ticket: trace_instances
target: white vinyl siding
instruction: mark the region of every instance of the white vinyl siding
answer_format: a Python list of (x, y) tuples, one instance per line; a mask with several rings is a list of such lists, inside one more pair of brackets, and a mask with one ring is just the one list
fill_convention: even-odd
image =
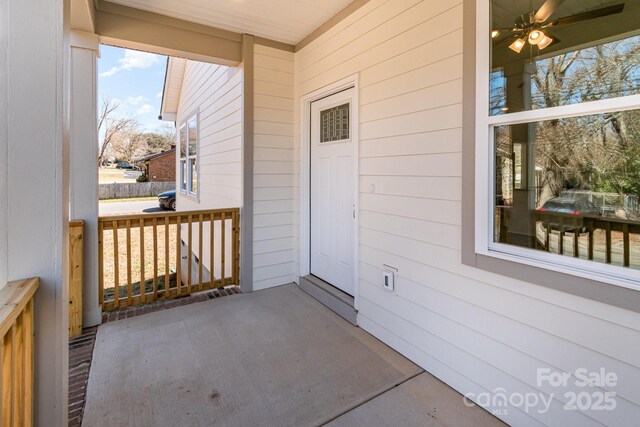
[[(193, 111), (198, 111), (198, 198), (177, 192), (177, 210), (181, 211), (238, 208), (241, 204), (241, 169), (242, 119), (242, 92), (243, 74), (242, 69), (192, 61), (187, 61), (177, 114), (177, 123), (183, 123), (191, 119)], [(202, 262), (205, 268), (210, 269), (209, 240), (204, 238)], [(231, 271), (231, 239), (226, 239), (226, 272)], [(193, 254), (199, 253), (198, 239), (193, 239)], [(203, 229), (204, 237), (209, 235), (210, 225), (205, 222)], [(221, 236), (218, 224), (214, 231), (216, 235)], [(183, 270), (183, 280), (186, 284), (186, 266)], [(219, 267), (216, 267), (215, 276), (220, 277)], [(183, 226), (183, 236), (186, 236), (186, 226)], [(232, 223), (227, 220), (227, 231)], [(216, 248), (215, 252), (219, 256), (220, 250)]]
[(239, 207), (241, 202), (241, 143), (242, 121), (242, 69), (199, 62), (187, 61), (176, 121), (183, 124), (190, 118), (190, 114), (199, 109), (199, 171), (198, 182), (200, 203), (189, 197), (178, 196), (178, 210), (210, 209)]
[(293, 140), (294, 54), (256, 44), (254, 55), (255, 74), (254, 91), (255, 102), (254, 111), (254, 223), (253, 227), (254, 253), (254, 278), (253, 289), (257, 290), (292, 282), (296, 277), (296, 255), (294, 249), (294, 226), (295, 222), (293, 202)]
[[(462, 75), (462, 2), (455, 0), (372, 0), (295, 55), (295, 211), (300, 216), (300, 97), (345, 77), (359, 73), (360, 133), (359, 325), (462, 393), (491, 392), (501, 386), (509, 392), (555, 394), (548, 414), (511, 407), (501, 418), (514, 425), (624, 425), (640, 417), (640, 360), (637, 356), (640, 339), (640, 314), (465, 266), (461, 263)], [(582, 367), (594, 372), (604, 366), (619, 376), (616, 411), (563, 411), (565, 390), (536, 386), (536, 368), (570, 372)], [(383, 263), (399, 268), (396, 280), (397, 295), (383, 291), (381, 282)], [(296, 233), (296, 253), (299, 253), (299, 237)]]

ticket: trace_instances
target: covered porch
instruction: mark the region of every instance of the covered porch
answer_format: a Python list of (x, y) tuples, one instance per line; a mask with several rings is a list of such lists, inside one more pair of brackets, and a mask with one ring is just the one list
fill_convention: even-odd
[(241, 294), (170, 309), (104, 324), (98, 328), (82, 424), (91, 426), (140, 425), (195, 425), (419, 425), (493, 426), (502, 423), (478, 406), (466, 407), (462, 396), (360, 328), (354, 327), (298, 288), (295, 283), (248, 294)]

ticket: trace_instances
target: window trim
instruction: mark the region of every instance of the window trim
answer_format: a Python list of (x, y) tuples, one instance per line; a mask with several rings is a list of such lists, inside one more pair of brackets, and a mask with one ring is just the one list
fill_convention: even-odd
[[(636, 276), (635, 281), (626, 274), (611, 274), (610, 269), (619, 272), (624, 268), (584, 260), (564, 259), (541, 260), (533, 250), (501, 244), (490, 245), (493, 222), (489, 210), (492, 205), (493, 183), (492, 126), (534, 122), (559, 116), (572, 117), (604, 112), (634, 109), (640, 108), (640, 94), (626, 97), (493, 116), (489, 116), (489, 101), (490, 39), (485, 36), (490, 30), (490, 0), (464, 0), (463, 49), (463, 123), (462, 230), (462, 262), (467, 265), (609, 304), (640, 312), (639, 274), (637, 270), (628, 270), (629, 275)], [(586, 268), (576, 260), (589, 264)], [(502, 252), (503, 246), (509, 250)], [(550, 256), (554, 254), (539, 254)]]
[[(198, 181), (200, 178), (200, 112), (198, 107), (190, 114), (185, 116), (178, 128), (178, 150), (179, 154), (178, 159), (178, 164), (180, 171), (180, 193), (185, 196), (200, 202), (200, 182), (195, 192), (192, 191), (192, 177), (191, 160), (195, 158), (196, 164), (195, 170)], [(191, 155), (189, 151), (189, 123), (195, 118), (196, 126), (196, 155)], [(180, 136), (180, 132), (182, 128), (186, 128), (186, 138), (185, 157), (182, 157), (182, 150)], [(186, 167), (186, 171), (181, 167), (184, 160)], [(186, 184), (186, 188), (181, 187), (184, 181)], [(184, 176), (185, 172), (187, 177)]]
[[(178, 188), (181, 193), (186, 193), (187, 185), (187, 181), (185, 175), (185, 169), (182, 165), (183, 161), (182, 152), (182, 142), (181, 137), (182, 129), (185, 128), (186, 130), (186, 123), (181, 124), (183, 125), (178, 126), (177, 139), (177, 154), (178, 152), (177, 161), (178, 175), (179, 179)], [(186, 163), (186, 157), (185, 159), (185, 165)]]

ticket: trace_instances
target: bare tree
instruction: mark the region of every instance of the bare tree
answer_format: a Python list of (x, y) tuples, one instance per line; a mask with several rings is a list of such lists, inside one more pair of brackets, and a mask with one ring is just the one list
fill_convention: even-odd
[(146, 135), (139, 131), (137, 123), (131, 123), (127, 125), (114, 135), (111, 142), (112, 148), (119, 158), (130, 163), (137, 157), (146, 154), (147, 142)]
[(98, 119), (98, 129), (99, 133), (104, 132), (104, 137), (101, 145), (99, 149), (98, 162), (98, 166), (102, 165), (106, 159), (106, 155), (108, 154), (111, 147), (118, 134), (128, 128), (137, 126), (136, 120), (130, 117), (117, 115), (117, 111), (120, 105), (118, 100), (107, 97), (103, 99)]

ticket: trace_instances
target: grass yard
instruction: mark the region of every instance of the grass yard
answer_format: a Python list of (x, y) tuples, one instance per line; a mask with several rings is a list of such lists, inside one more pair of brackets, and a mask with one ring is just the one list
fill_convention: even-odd
[(108, 166), (99, 168), (99, 184), (116, 183), (131, 183), (136, 182), (136, 178), (129, 178), (125, 176), (125, 170), (121, 169), (116, 169), (115, 166)]
[[(139, 294), (140, 282), (145, 282), (147, 291), (152, 290), (152, 284), (154, 269), (154, 256), (153, 227), (144, 227), (144, 277), (141, 277), (142, 266), (140, 244), (140, 227), (131, 228), (131, 280), (133, 284), (133, 295)], [(159, 279), (159, 289), (164, 289), (164, 276), (167, 266), (171, 275), (171, 287), (175, 286), (176, 256), (177, 250), (176, 225), (169, 225), (169, 264), (165, 264), (165, 226), (160, 224), (157, 228), (158, 262), (158, 275), (163, 277)], [(114, 256), (115, 250), (113, 236), (113, 231), (105, 231), (103, 241), (104, 277), (105, 299), (113, 298), (115, 279)], [(127, 247), (126, 230), (118, 230), (118, 237), (119, 275), (120, 296), (126, 296), (127, 272)]]
[(158, 200), (158, 196), (151, 196), (147, 197), (131, 198), (109, 199), (103, 199), (98, 202), (100, 203), (117, 203), (128, 202), (149, 201), (154, 201)]

